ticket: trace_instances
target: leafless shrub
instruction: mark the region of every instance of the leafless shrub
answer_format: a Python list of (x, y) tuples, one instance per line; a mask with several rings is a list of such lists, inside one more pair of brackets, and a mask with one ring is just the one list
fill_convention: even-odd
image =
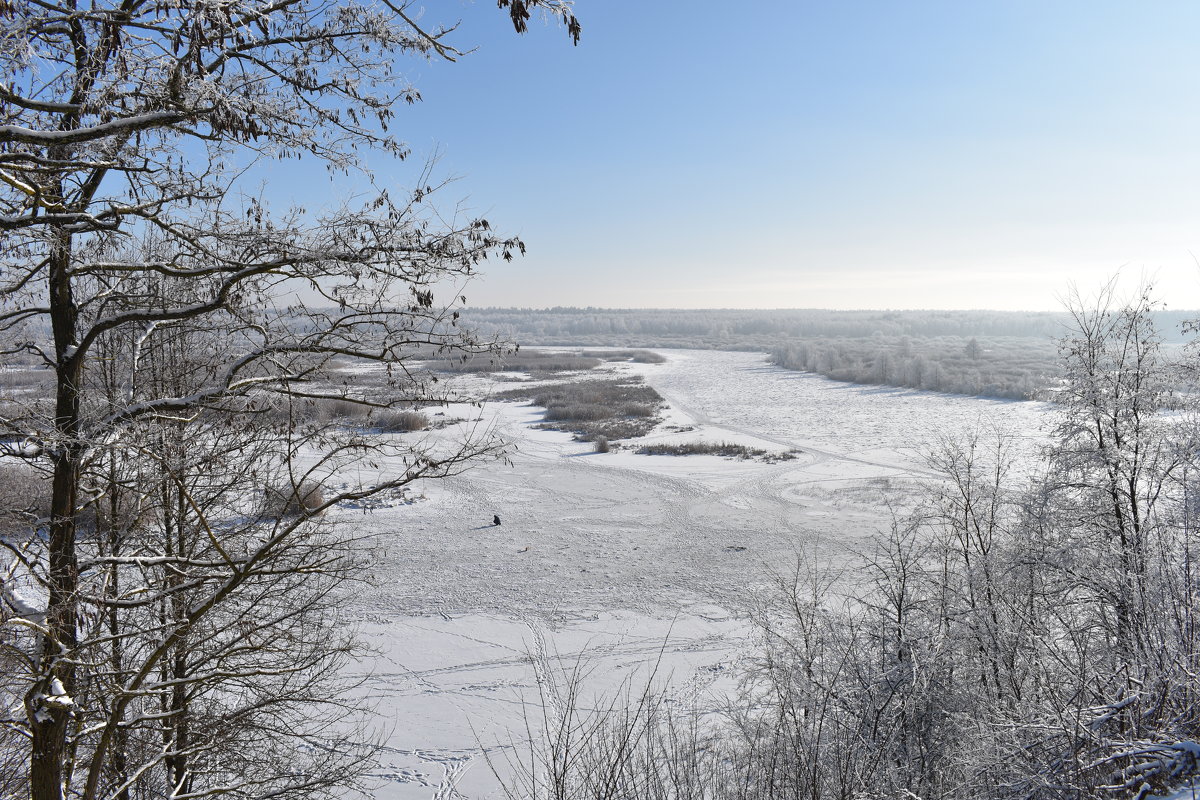
[(609, 440), (604, 436), (597, 436), (594, 441), (594, 453), (607, 453), (611, 451), (611, 446)]
[(49, 518), (51, 489), (49, 476), (24, 464), (0, 462), (0, 535), (30, 529), (37, 520)]
[[(587, 670), (579, 662), (566, 669), (543, 662), (539, 671), (540, 719), (525, 721), (530, 734), (528, 751), (512, 756), (506, 765), (513, 774), (503, 789), (508, 800), (613, 800), (623, 798), (654, 800), (705, 800), (723, 797), (753, 797), (733, 794), (732, 788), (747, 781), (738, 779), (738, 764), (727, 757), (734, 751), (701, 725), (699, 712), (673, 703), (667, 686), (658, 677), (657, 663), (648, 676), (629, 676), (617, 690), (605, 696), (590, 696), (586, 691)], [(496, 763), (492, 770), (504, 780)], [(536, 728), (543, 736), (531, 735)]]
[(54, 414), (54, 400), (39, 390), (5, 392), (0, 387), (0, 442), (22, 440), (27, 429), (44, 429), (53, 424)]

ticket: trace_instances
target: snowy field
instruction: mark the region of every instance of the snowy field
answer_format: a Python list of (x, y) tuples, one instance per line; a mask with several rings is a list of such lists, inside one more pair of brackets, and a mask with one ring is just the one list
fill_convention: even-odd
[[(621, 364), (613, 369), (637, 371), (671, 403), (664, 423), (643, 441), (729, 441), (777, 452), (800, 450), (795, 459), (773, 463), (705, 457), (640, 456), (628, 448), (600, 455), (563, 433), (534, 430), (541, 410), (525, 404), (494, 402), (446, 409), (445, 415), (469, 420), (438, 433), (452, 436), (457, 429), (488, 427), (513, 442), (509, 462), (480, 465), (462, 476), (417, 487), (418, 502), (366, 511), (338, 510), (336, 517), (380, 534), (374, 590), (359, 596), (354, 614), (379, 656), (364, 666), (387, 746), (376, 773), (380, 799), (501, 797), (489, 761), (504, 775), (510, 758), (528, 756), (526, 718), (535, 730), (542, 722), (539, 696), (554, 696), (548, 685), (555, 671), (582, 663), (589, 669), (588, 688), (612, 691), (629, 675), (645, 675), (657, 663), (678, 700), (718, 706), (750, 638), (741, 614), (750, 595), (795, 563), (797, 551), (813, 552), (834, 561), (890, 524), (892, 509), (904, 510), (917, 486), (934, 479), (923, 458), (942, 438), (963, 438), (974, 430), (1001, 430), (1029, 454), (1042, 442), (1050, 417), (1044, 405), (848, 385), (771, 367), (762, 354), (661, 350), (665, 364)], [(464, 378), (471, 391), (488, 392), (484, 378)]]

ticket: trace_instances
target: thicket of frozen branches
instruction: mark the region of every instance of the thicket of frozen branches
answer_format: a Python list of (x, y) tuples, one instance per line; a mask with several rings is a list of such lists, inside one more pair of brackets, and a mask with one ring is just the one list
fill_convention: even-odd
[(529, 759), (518, 795), (555, 798), (886, 798), (1031, 800), (1144, 797), (1171, 791), (1200, 775), (1200, 576), (1195, 563), (1198, 434), (1191, 411), (1163, 412), (1181, 378), (1162, 356), (1147, 297), (1118, 308), (1107, 291), (1095, 303), (1074, 303), (1075, 332), (1061, 342), (1066, 383), (1055, 436), (1036, 474), (1015, 474), (1002, 433), (981, 434), (969, 442), (946, 442), (929, 460), (942, 477), (914, 517), (897, 522), (860, 561), (831, 570), (830, 565), (805, 560), (765, 596), (755, 615), (761, 645), (733, 711), (718, 720), (670, 711), (651, 693), (634, 698), (633, 709), (601, 717), (576, 709), (574, 719)]
[[(451, 473), (498, 450), (488, 438), (430, 450), (401, 437), (368, 439), (354, 430), (316, 426), (298, 405), (320, 398), (391, 411), (443, 399), (435, 386), (408, 367), (416, 354), (493, 352), (499, 347), (457, 326), (461, 287), (486, 257), (510, 257), (524, 246), (479, 219), (444, 215), (432, 204), (439, 184), (426, 172), (408, 189), (378, 186), (364, 166), (367, 153), (404, 158), (406, 146), (388, 130), (398, 112), (420, 96), (399, 71), (410, 58), (456, 59), (452, 24), (426, 23), (409, 3), (218, 0), (75, 2), (18, 0), (0, 4), (0, 359), (39, 363), (53, 375), (52, 391), (0, 398), (0, 465), (9, 483), (29, 482), (30, 493), (6, 497), (0, 539), (7, 555), (0, 629), (0, 793), (42, 800), (153, 797), (306, 797), (337, 794), (354, 785), (370, 743), (346, 702), (339, 666), (354, 647), (336, 610), (359, 556), (352, 534), (321, 521), (336, 503)], [(275, 210), (239, 182), (256, 159), (289, 159), (351, 179), (356, 200), (342, 208)], [(577, 41), (580, 28), (566, 0), (500, 0), (518, 32), (538, 10), (558, 19)], [(381, 364), (389, 380), (366, 390), (330, 373), (335, 363)], [(390, 465), (382, 470), (352, 471), (364, 462)]]

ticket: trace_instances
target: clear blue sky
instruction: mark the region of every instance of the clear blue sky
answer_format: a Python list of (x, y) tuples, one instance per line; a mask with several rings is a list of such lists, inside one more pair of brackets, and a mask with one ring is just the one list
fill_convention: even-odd
[[(425, 100), (400, 111), (395, 126), (413, 147), (415, 163), (440, 150), (439, 174), (460, 176), (443, 200), (457, 200), (526, 240), (530, 255), (512, 264), (494, 263), (466, 291), (471, 305), (678, 307), (980, 308), (1054, 309), (1072, 281), (1087, 292), (1120, 269), (1134, 284), (1143, 273), (1155, 278), (1163, 298), (1175, 309), (1200, 305), (1200, 151), (1200, 2), (839, 0), (747, 3), (578, 0), (584, 40), (572, 48), (565, 31), (536, 22), (520, 38), (491, 1), (428, 3), (427, 19), (462, 19), (456, 42), (479, 49), (456, 64), (412, 63), (408, 73)], [(416, 166), (379, 165), (382, 179), (405, 184)], [(295, 200), (312, 206), (303, 191), (329, 193), (320, 180), (297, 185)]]

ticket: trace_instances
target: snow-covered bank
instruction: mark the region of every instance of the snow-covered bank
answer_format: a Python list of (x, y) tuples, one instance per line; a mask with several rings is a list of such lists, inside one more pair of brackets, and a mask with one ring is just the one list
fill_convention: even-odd
[(660, 653), (678, 685), (700, 686), (734, 660), (748, 630), (735, 616), (747, 592), (793, 564), (797, 550), (817, 548), (831, 557), (889, 524), (892, 510), (908, 503), (918, 482), (931, 479), (922, 455), (942, 437), (958, 438), (977, 428), (996, 428), (1034, 447), (1045, 412), (1044, 406), (847, 385), (768, 366), (762, 354), (665, 350), (667, 364), (621, 365), (640, 373), (672, 404), (664, 424), (650, 440), (735, 442), (770, 450), (799, 449), (795, 460), (772, 463), (706, 457), (641, 456), (627, 449), (601, 454), (563, 433), (535, 430), (539, 409), (511, 403), (486, 403), (482, 417), (517, 445), (508, 464), (486, 464), (453, 479), (423, 487), (426, 501), (371, 512), (340, 511), (337, 516), (381, 532), (375, 591), (360, 599), (358, 611), (370, 640), (382, 653), (370, 686), (389, 729), (380, 796), (406, 798), (449, 797), (452, 784), (466, 797), (483, 797), (495, 783), (478, 747), (498, 748), (525, 735), (521, 702), (538, 698), (538, 676), (528, 652), (564, 653), (568, 665), (583, 650), (595, 654), (594, 680), (608, 686)]
[(380, 798), (493, 797), (498, 790), (497, 773), (508, 776), (517, 763), (531, 763), (527, 727), (540, 730), (544, 717), (561, 713), (568, 673), (579, 666), (586, 684), (584, 708), (591, 708), (594, 695), (612, 696), (628, 678), (636, 687), (657, 671), (659, 685), (669, 684), (674, 702), (688, 703), (719, 686), (718, 692), (727, 690), (745, 634), (745, 625), (718, 607), (695, 606), (674, 617), (602, 610), (556, 623), (533, 617), (470, 614), (459, 617), (405, 617), (369, 623), (364, 631), (381, 652), (371, 667), (371, 698), (380, 710), (380, 725), (388, 740), (375, 774)]

